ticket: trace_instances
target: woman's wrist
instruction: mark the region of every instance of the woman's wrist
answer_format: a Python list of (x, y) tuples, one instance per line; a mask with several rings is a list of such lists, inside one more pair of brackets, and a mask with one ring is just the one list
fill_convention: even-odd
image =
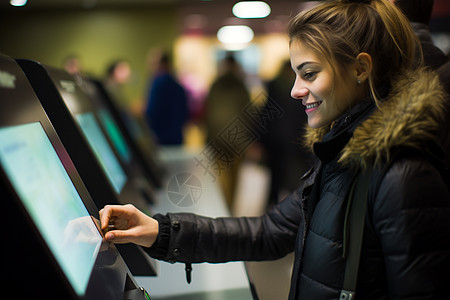
[(158, 259), (162, 259), (165, 257), (168, 250), (170, 238), (170, 219), (167, 215), (157, 214), (152, 217), (158, 222), (158, 233), (157, 237), (155, 241), (151, 247), (145, 248), (146, 252), (151, 256)]

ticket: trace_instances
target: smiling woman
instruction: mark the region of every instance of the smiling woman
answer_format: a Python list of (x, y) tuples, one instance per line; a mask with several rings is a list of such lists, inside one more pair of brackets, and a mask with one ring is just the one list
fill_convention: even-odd
[(376, 87), (389, 82), (393, 76), (411, 70), (418, 62), (415, 57), (416, 47), (420, 47), (419, 43), (412, 30), (404, 30), (410, 27), (408, 20), (402, 15), (398, 16), (399, 12), (394, 5), (386, 1), (355, 1), (371, 5), (351, 5), (351, 1), (337, 1), (345, 4), (336, 6), (334, 1), (323, 4), (326, 9), (320, 12), (313, 9), (302, 14), (297, 15), (291, 22), (289, 30), (290, 43), (300, 41), (316, 52), (332, 66), (334, 74), (339, 74), (350, 65), (361, 62), (357, 58), (360, 53), (367, 53), (374, 62), (366, 79), (373, 98), (376, 102), (378, 99)]
[(313, 128), (319, 128), (330, 124), (367, 94), (369, 89), (368, 84), (360, 84), (365, 82), (372, 68), (370, 56), (366, 54), (360, 54), (357, 59), (358, 63), (351, 64), (345, 67), (341, 67), (340, 76), (335, 76), (336, 73), (331, 64), (321, 55), (299, 40), (295, 40), (291, 42), (290, 53), (292, 67), (296, 75), (296, 79), (290, 95), (295, 99), (301, 100), (306, 109), (309, 126)]
[[(436, 74), (415, 66), (416, 39), (407, 20), (395, 6), (386, 0), (337, 0), (327, 2), (296, 16), (289, 26), (291, 65), (297, 76), (290, 95), (305, 104), (309, 127), (304, 141), (318, 158), (315, 167), (305, 174), (300, 188), (261, 217), (249, 218), (222, 218), (214, 219), (191, 214), (155, 215), (159, 230), (155, 241), (147, 251), (154, 257), (173, 262), (222, 262), (238, 260), (271, 260), (282, 257), (295, 250), (295, 258), (289, 300), (324, 299), (343, 299), (347, 259), (343, 249), (348, 240), (345, 217), (352, 183), (362, 171), (371, 170), (367, 197), (353, 200), (367, 202), (362, 247), (356, 289), (358, 299), (448, 299), (448, 279), (450, 275), (450, 228), (448, 218), (450, 211), (450, 193), (439, 168), (443, 164), (436, 161), (441, 151), (436, 143), (440, 122), (444, 115), (443, 104), (446, 98)], [(149, 234), (153, 243), (156, 226), (140, 226), (142, 238)], [(127, 210), (123, 207), (114, 207), (114, 212), (108, 215), (118, 217)], [(136, 231), (131, 227), (119, 232), (132, 237)], [(134, 212), (126, 218), (135, 219), (138, 214)]]

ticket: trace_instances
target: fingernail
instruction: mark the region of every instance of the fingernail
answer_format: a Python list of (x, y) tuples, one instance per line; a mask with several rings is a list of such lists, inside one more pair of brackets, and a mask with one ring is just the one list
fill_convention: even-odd
[(115, 236), (114, 234), (109, 232), (109, 233), (106, 234), (105, 237), (108, 241), (112, 241), (115, 237)]

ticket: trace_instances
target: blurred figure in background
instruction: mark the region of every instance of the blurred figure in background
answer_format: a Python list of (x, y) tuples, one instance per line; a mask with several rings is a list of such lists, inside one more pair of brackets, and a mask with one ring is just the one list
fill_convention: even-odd
[(124, 86), (130, 82), (132, 73), (130, 63), (123, 59), (118, 59), (110, 64), (107, 69), (105, 79), (104, 77), (103, 84), (104, 88), (105, 88), (122, 113), (128, 111), (127, 105), (128, 101), (127, 97), (125, 95)]
[(241, 67), (232, 55), (228, 54), (226, 58), (222, 62), (222, 70), (219, 75), (213, 83), (208, 94), (205, 105), (205, 122), (207, 129), (207, 140), (212, 140), (237, 116), (241, 113), (243, 108), (250, 103), (250, 95), (244, 83), (244, 80), (241, 75)]
[(82, 65), (81, 60), (78, 55), (72, 54), (68, 56), (67, 56), (63, 62), (63, 68), (70, 74), (74, 75), (78, 75), (82, 73)]
[(112, 92), (118, 90), (121, 85), (128, 83), (131, 77), (131, 67), (128, 61), (122, 59), (112, 62), (107, 69), (107, 73), (104, 82), (105, 87)]
[(178, 83), (173, 74), (170, 58), (167, 53), (162, 53), (157, 61), (155, 75), (150, 87), (147, 106), (145, 116), (150, 128), (153, 130), (157, 139), (157, 143), (161, 145), (179, 145), (183, 144), (183, 128), (187, 122), (189, 117), (187, 98), (185, 89)]
[(290, 61), (285, 61), (282, 65), (279, 72), (275, 78), (267, 84), (268, 99), (275, 102), (284, 110), (284, 115), (280, 118), (276, 118), (267, 124), (267, 134), (263, 135), (260, 140), (262, 147), (263, 145), (265, 159), (271, 172), (271, 177), (270, 190), (268, 200), (268, 207), (275, 205), (286, 196), (293, 192), (299, 184), (301, 176), (312, 166), (310, 152), (303, 148), (300, 141), (303, 137), (305, 128), (307, 124), (307, 116), (302, 108), (302, 103), (291, 98), (290, 93), (295, 78), (295, 74), (292, 70)]
[(423, 52), (424, 64), (434, 70), (438, 68), (448, 61), (448, 57), (439, 48), (435, 46), (432, 40), (429, 25), (432, 15), (434, 0), (389, 0), (392, 2), (403, 12), (410, 22), (415, 34), (419, 39)]
[[(222, 63), (222, 72), (213, 83), (211, 87), (205, 103), (205, 124), (207, 132), (207, 141), (212, 141), (217, 138), (220, 133), (225, 130), (231, 123), (243, 110), (247, 105), (251, 103), (250, 95), (244, 83), (244, 80), (241, 75), (241, 67), (232, 55), (228, 54)], [(233, 200), (235, 195), (237, 180), (241, 159), (236, 154), (230, 153), (225, 145), (220, 151), (229, 153), (233, 158), (233, 163), (230, 164), (227, 169), (220, 172), (219, 176), (224, 195), (229, 207), (232, 207)]]
[[(429, 25), (432, 15), (434, 0), (389, 0), (392, 2), (403, 12), (410, 22), (414, 32), (420, 42), (422, 49), (424, 65), (439, 73), (442, 84), (443, 84), (446, 90), (450, 95), (450, 65), (449, 58), (439, 48), (435, 46), (432, 40)], [(444, 164), (448, 174), (450, 166), (450, 96), (447, 96), (446, 109), (447, 111), (445, 120), (441, 123), (439, 141), (442, 148), (445, 154), (445, 160)], [(420, 54), (416, 53), (418, 59), (420, 59)]]

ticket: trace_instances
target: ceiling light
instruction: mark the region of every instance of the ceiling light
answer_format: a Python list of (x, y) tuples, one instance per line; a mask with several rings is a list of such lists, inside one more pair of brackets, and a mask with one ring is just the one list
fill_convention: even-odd
[(235, 16), (239, 18), (264, 18), (268, 16), (271, 12), (271, 10), (270, 6), (266, 3), (262, 1), (243, 1), (237, 3), (233, 6), (232, 11)]
[(27, 0), (10, 0), (10, 4), (13, 6), (24, 6), (27, 2)]
[(248, 43), (253, 40), (254, 35), (253, 31), (250, 27), (243, 25), (233, 25), (229, 26), (224, 26), (219, 29), (217, 33), (217, 37), (222, 43), (227, 44), (244, 44)]

